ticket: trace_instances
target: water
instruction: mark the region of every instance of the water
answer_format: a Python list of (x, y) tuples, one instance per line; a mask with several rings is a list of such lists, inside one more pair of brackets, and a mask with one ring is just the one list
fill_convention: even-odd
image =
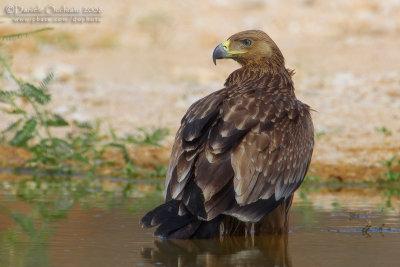
[[(152, 237), (152, 229), (140, 229), (138, 222), (144, 212), (162, 201), (161, 187), (142, 184), (119, 184), (116, 190), (106, 191), (94, 188), (89, 184), (84, 185), (67, 183), (42, 183), (33, 181), (12, 185), (3, 183), (0, 198), (0, 266), (399, 266), (400, 258), (400, 214), (398, 209), (400, 203), (397, 189), (353, 188), (304, 188), (297, 194), (291, 215), (290, 232), (287, 236), (258, 236), (223, 238), (208, 240), (179, 240), (163, 241)], [(113, 188), (115, 184), (111, 183), (105, 187)]]

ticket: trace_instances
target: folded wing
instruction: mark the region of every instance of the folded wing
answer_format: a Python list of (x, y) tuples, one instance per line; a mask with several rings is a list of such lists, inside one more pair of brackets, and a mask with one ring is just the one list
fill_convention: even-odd
[(313, 129), (308, 107), (296, 99), (282, 95), (267, 94), (260, 88), (229, 96), (229, 88), (216, 92), (194, 103), (182, 120), (173, 149), (166, 182), (166, 200), (176, 199), (183, 200), (179, 209), (181, 216), (188, 212), (203, 220), (211, 220), (222, 214), (231, 215), (243, 221), (257, 221), (291, 195), (298, 187), (304, 178), (310, 162), (313, 146)]

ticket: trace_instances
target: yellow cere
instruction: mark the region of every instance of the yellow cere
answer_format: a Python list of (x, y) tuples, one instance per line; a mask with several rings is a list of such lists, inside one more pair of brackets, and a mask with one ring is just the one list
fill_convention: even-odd
[(240, 51), (230, 50), (230, 42), (231, 41), (227, 40), (221, 43), (223, 47), (223, 48), (228, 54), (229, 55), (239, 54), (243, 54), (247, 52), (248, 51)]

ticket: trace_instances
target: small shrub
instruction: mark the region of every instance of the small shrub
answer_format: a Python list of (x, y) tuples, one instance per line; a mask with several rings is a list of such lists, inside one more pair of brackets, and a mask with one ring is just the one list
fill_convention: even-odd
[(397, 167), (400, 167), (400, 159), (397, 159), (396, 155), (395, 157), (394, 155), (391, 159), (384, 161), (381, 162), (381, 165), (385, 166), (387, 169), (386, 171), (382, 172), (382, 175), (384, 179), (388, 182), (399, 182), (400, 180), (400, 172), (395, 171), (394, 168), (397, 162)]
[[(60, 115), (47, 108), (47, 104), (52, 100), (48, 87), (54, 76), (51, 72), (38, 84), (29, 83), (17, 77), (12, 70), (4, 53), (0, 52), (0, 64), (9, 75), (17, 86), (17, 90), (6, 91), (0, 89), (0, 101), (3, 105), (3, 111), (17, 118), (5, 129), (0, 132), (0, 140), (10, 146), (26, 148), (33, 156), (27, 161), (28, 167), (32, 167), (37, 171), (42, 170), (59, 173), (86, 173), (90, 176), (95, 173), (98, 167), (115, 165), (113, 161), (103, 160), (107, 148), (113, 148), (121, 151), (125, 165), (121, 173), (130, 177), (138, 177), (141, 173), (141, 168), (135, 165), (129, 155), (127, 145), (143, 145), (160, 146), (161, 141), (169, 134), (169, 129), (157, 129), (150, 131), (141, 128), (138, 135), (132, 135), (122, 138), (117, 136), (110, 126), (110, 137), (100, 134), (101, 121), (81, 123), (69, 122)], [(44, 28), (39, 30), (0, 37), (0, 40), (12, 40), (48, 30), (52, 28)], [(64, 128), (66, 133), (65, 138), (56, 137), (53, 133), (55, 128)], [(162, 177), (165, 172), (164, 167), (156, 167), (152, 176)], [(22, 105), (18, 103), (26, 103), (29, 105)]]

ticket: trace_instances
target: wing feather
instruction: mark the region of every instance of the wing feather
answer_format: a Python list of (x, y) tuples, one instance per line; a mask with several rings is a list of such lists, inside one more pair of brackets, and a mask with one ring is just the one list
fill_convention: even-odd
[(257, 221), (287, 198), (291, 196), (303, 180), (309, 165), (313, 148), (313, 128), (308, 106), (293, 98), (273, 93), (265, 93), (264, 89), (252, 89), (240, 94), (229, 95), (229, 89), (216, 92), (200, 100), (192, 105), (182, 120), (181, 126), (177, 133), (167, 176), (166, 199), (181, 199), (188, 210), (202, 220), (212, 220), (222, 213), (231, 215), (245, 221)]
[[(299, 104), (297, 100), (290, 100), (295, 102), (284, 105), (275, 100), (275, 107), (280, 108), (284, 107), (286, 115), (275, 117), (275, 123), (270, 127), (260, 127), (261, 133), (257, 133), (254, 129), (248, 134), (232, 153), (231, 160), (235, 175), (234, 183), (237, 203), (241, 205), (249, 204), (257, 201), (260, 199), (269, 199), (273, 193), (277, 201), (283, 198), (287, 198), (296, 190), (303, 180), (309, 165), (313, 148), (313, 129), (310, 116), (307, 109)], [(250, 166), (244, 169), (243, 161), (246, 161)], [(297, 110), (293, 111), (287, 109), (288, 106)]]
[(207, 138), (207, 134), (210, 124), (212, 124), (218, 114), (218, 107), (222, 102), (225, 96), (225, 90), (219, 90), (203, 98), (191, 105), (187, 112), (181, 121), (181, 125), (177, 132), (172, 150), (165, 183), (166, 187), (165, 194), (166, 201), (173, 199), (179, 199), (182, 195), (182, 191), (188, 181), (195, 162), (198, 155), (203, 149), (204, 142)]

